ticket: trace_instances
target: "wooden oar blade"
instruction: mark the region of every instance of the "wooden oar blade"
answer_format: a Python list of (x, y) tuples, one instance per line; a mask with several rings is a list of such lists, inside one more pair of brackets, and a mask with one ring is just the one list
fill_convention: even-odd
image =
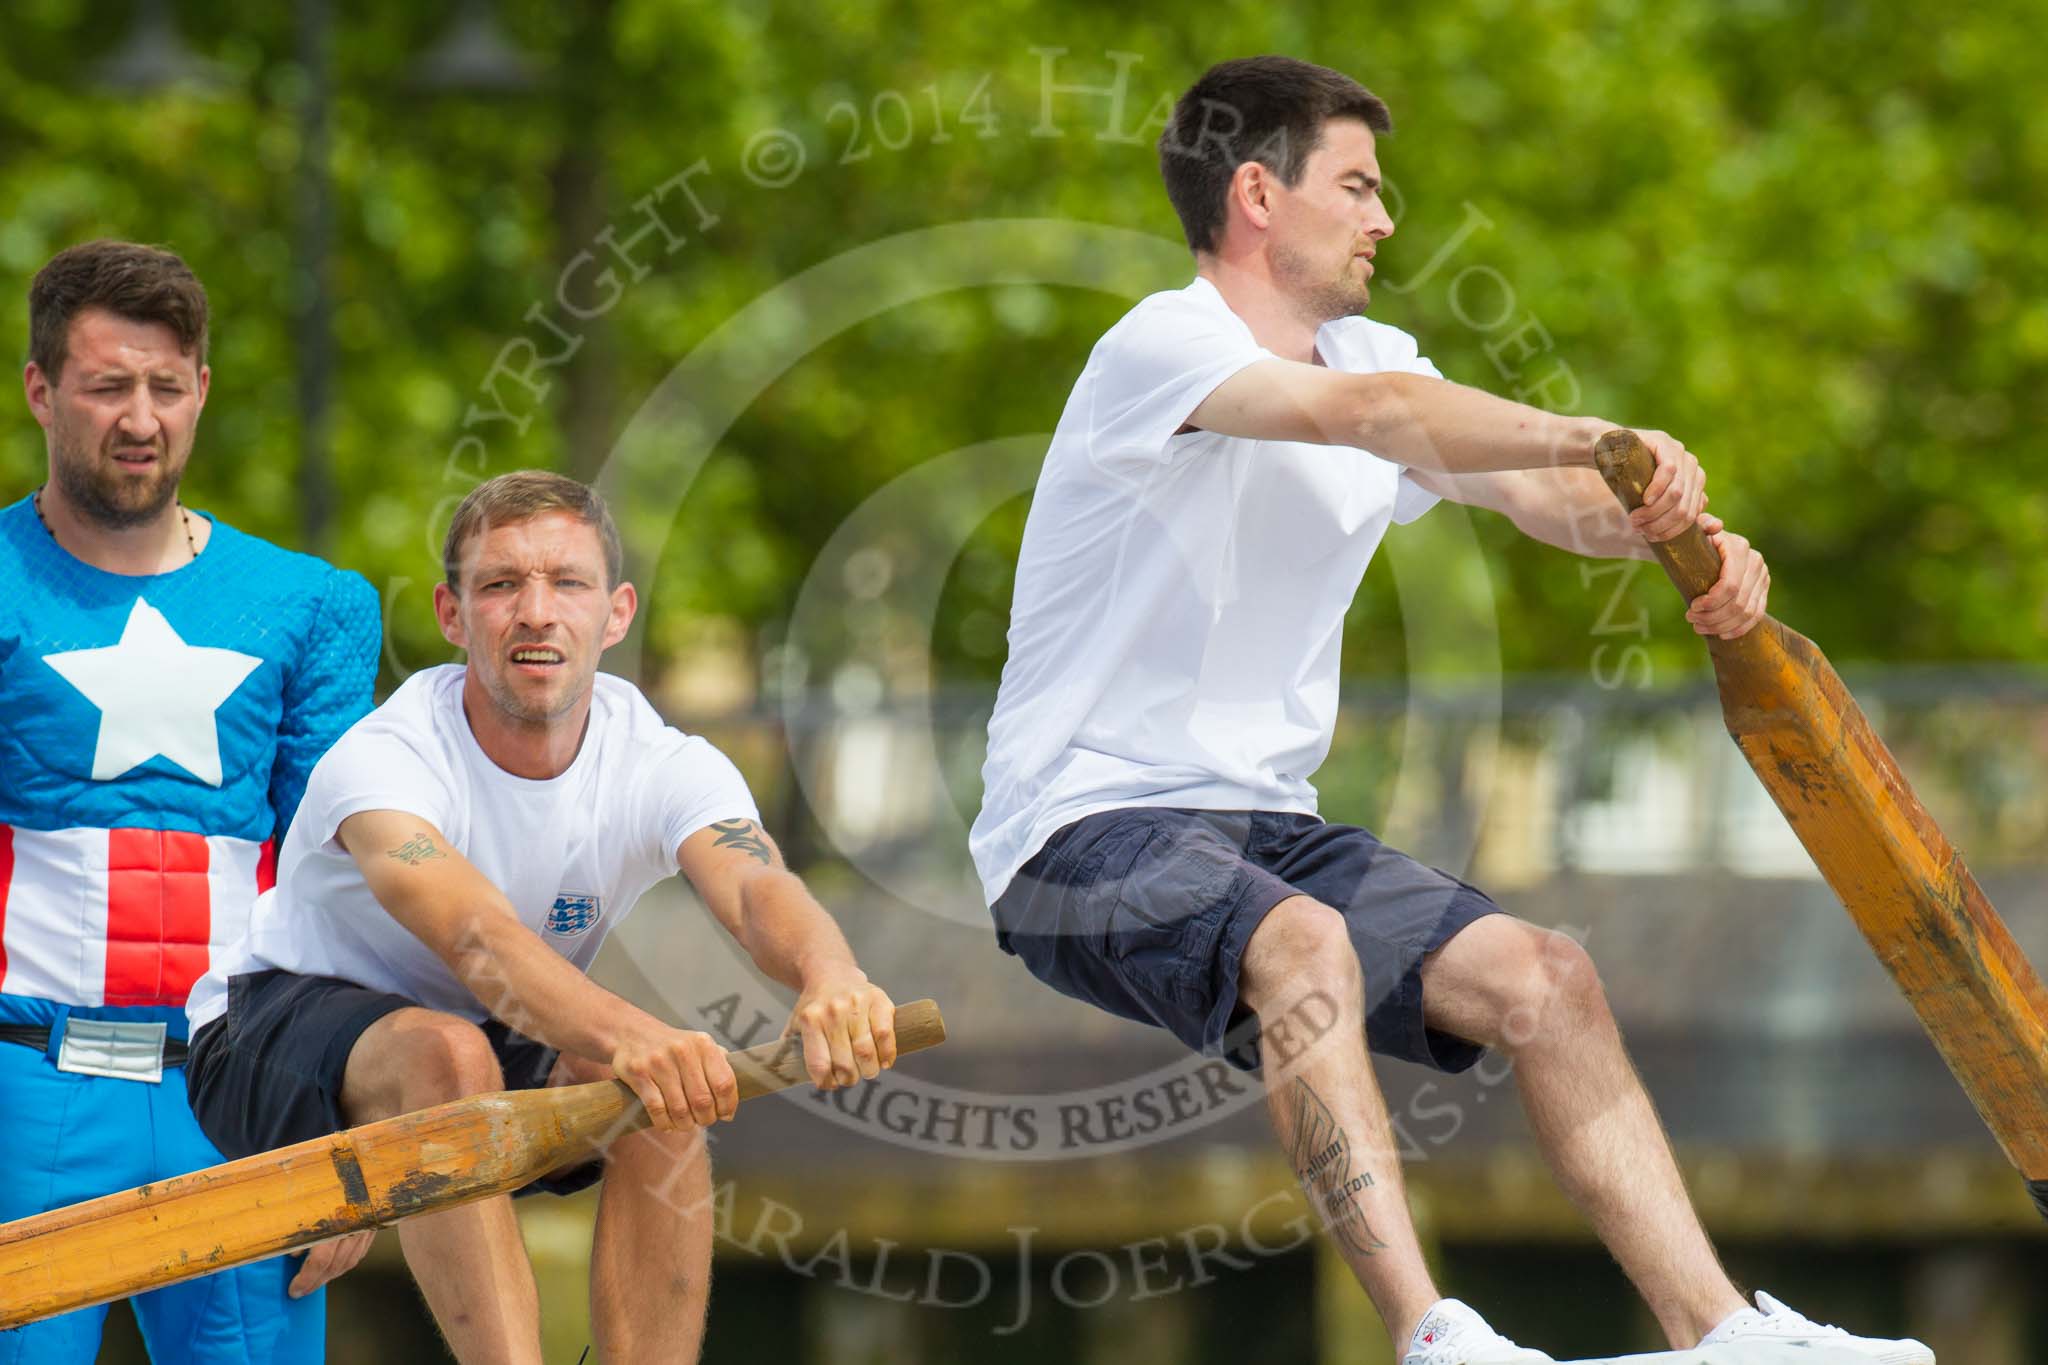
[[(1819, 649), (1804, 637), (1767, 618), (1737, 640), (1709, 640), (1727, 727), (1757, 774), (1903, 994), (2008, 1157), (2019, 1170), (2044, 1217), (2048, 1217), (2048, 992), (1956, 851), (1917, 798), (1900, 768)], [(1653, 457), (1633, 433), (1615, 430), (1599, 440), (1596, 456), (1601, 472), (1625, 507), (1638, 507), (1653, 472)], [(1720, 571), (1720, 554), (1696, 526), (1653, 548), (1674, 584), (1688, 601), (1709, 590)]]

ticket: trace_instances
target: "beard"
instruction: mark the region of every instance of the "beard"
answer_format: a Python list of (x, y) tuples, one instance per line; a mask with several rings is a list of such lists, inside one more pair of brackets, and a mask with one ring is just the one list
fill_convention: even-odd
[(96, 458), (84, 452), (77, 443), (61, 437), (53, 445), (52, 474), (67, 503), (82, 516), (107, 530), (128, 530), (158, 520), (175, 499), (185, 460), (172, 460), (167, 446), (162, 448), (160, 460), (145, 477), (120, 470), (109, 451)]
[(520, 692), (509, 678), (493, 671), (476, 670), (473, 658), (470, 665), (478, 674), (494, 704), (506, 719), (523, 730), (547, 730), (550, 725), (571, 712), (587, 689), (595, 671), (594, 664), (579, 682), (574, 680), (555, 693), (537, 698)]
[[(1369, 302), (1368, 282), (1343, 273), (1333, 276), (1323, 271), (1305, 255), (1290, 249), (1276, 249), (1273, 260), (1284, 286), (1316, 323), (1362, 314)], [(1351, 266), (1347, 256), (1346, 271)]]

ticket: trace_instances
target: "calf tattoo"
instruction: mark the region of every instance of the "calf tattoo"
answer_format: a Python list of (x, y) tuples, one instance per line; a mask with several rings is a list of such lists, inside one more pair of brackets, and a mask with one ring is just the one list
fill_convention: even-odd
[(770, 846), (754, 822), (743, 819), (731, 819), (715, 822), (709, 827), (718, 832), (713, 845), (717, 847), (732, 847), (753, 857), (765, 865), (772, 862)]
[(1348, 1253), (1367, 1256), (1387, 1246), (1372, 1232), (1356, 1196), (1376, 1183), (1368, 1170), (1353, 1171), (1354, 1152), (1349, 1138), (1327, 1106), (1305, 1080), (1296, 1079), (1291, 1099), (1292, 1139), (1289, 1156), (1309, 1198), (1333, 1238)]
[(398, 847), (387, 851), (387, 856), (406, 864), (416, 866), (428, 860), (445, 858), (446, 854), (424, 833), (415, 835)]

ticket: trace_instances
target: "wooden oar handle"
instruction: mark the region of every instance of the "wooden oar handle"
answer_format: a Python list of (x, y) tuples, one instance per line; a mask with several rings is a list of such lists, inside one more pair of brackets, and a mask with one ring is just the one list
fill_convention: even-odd
[[(727, 1053), (736, 1074), (741, 1099), (752, 1098), (811, 1081), (804, 1062), (801, 1038), (793, 1034), (773, 1042)], [(934, 1046), (944, 1041), (947, 1031), (935, 1000), (923, 999), (897, 1006), (894, 1018), (898, 1054), (904, 1054)]]
[[(1616, 428), (1600, 438), (1596, 444), (1596, 466), (1620, 502), (1631, 512), (1643, 505), (1645, 491), (1655, 472), (1654, 457), (1645, 443), (1631, 431)], [(1653, 543), (1652, 547), (1674, 584), (1688, 602), (1708, 591), (1719, 578), (1721, 567), (1720, 553), (1696, 524), (1671, 540)]]
[[(574, 1152), (607, 1142), (619, 1135), (647, 1127), (652, 1122), (630, 1084), (618, 1078), (533, 1091), (503, 1092), (496, 1097), (512, 1104), (533, 1106), (556, 1115), (556, 1129)], [(739, 1099), (744, 1100), (811, 1083), (805, 1063), (800, 1035), (790, 1035), (749, 1048), (729, 1051), (725, 1054), (735, 1073)], [(898, 1056), (938, 1045), (947, 1039), (944, 1022), (935, 1000), (921, 999), (896, 1007), (894, 1018)], [(534, 1173), (553, 1168), (551, 1164), (542, 1164)]]

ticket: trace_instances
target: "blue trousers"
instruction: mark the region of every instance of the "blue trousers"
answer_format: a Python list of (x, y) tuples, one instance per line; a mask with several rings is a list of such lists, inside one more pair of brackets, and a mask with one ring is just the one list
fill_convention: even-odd
[[(0, 1184), (0, 1221), (10, 1221), (219, 1163), (224, 1160), (190, 1115), (183, 1068), (167, 1069), (161, 1084), (59, 1072), (49, 1054), (0, 1040), (0, 1143), (8, 1165)], [(320, 1365), (325, 1356), (325, 1291), (294, 1300), (285, 1293), (300, 1258), (284, 1255), (147, 1292), (130, 1301), (152, 1360), (159, 1365)], [(97, 1355), (108, 1306), (103, 1304), (0, 1333), (0, 1365), (91, 1365)]]

